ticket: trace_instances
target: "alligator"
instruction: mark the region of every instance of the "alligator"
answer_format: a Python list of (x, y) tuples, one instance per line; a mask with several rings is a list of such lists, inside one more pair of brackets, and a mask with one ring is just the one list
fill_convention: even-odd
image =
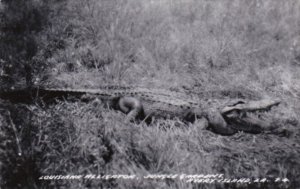
[(121, 86), (104, 86), (96, 89), (80, 89), (62, 88), (62, 89), (47, 87), (39, 87), (0, 92), (0, 98), (9, 100), (15, 102), (30, 102), (35, 99), (39, 99), (47, 103), (54, 102), (60, 99), (68, 99), (70, 100), (79, 98), (83, 101), (100, 100), (104, 105), (120, 111), (127, 114), (125, 121), (127, 123), (135, 119), (147, 120), (153, 117), (168, 118), (178, 117), (186, 121), (193, 122), (197, 119), (205, 119), (208, 123), (208, 128), (215, 133), (223, 135), (231, 135), (241, 131), (252, 133), (263, 133), (265, 124), (264, 120), (255, 119), (246, 116), (248, 112), (267, 110), (274, 106), (279, 104), (281, 100), (275, 99), (250, 100), (236, 99), (232, 104), (226, 103), (221, 106), (219, 102), (215, 103), (207, 99), (203, 99), (189, 94), (162, 89), (152, 89), (139, 87)]

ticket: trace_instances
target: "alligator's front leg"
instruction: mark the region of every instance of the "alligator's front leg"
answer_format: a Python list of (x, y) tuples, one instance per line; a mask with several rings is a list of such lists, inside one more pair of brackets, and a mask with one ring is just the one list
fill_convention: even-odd
[(229, 127), (229, 126), (226, 122), (221, 114), (218, 110), (210, 109), (203, 110), (197, 109), (195, 111), (194, 109), (194, 114), (198, 117), (204, 117), (208, 120), (209, 126), (212, 130), (214, 132), (218, 134), (225, 135), (231, 135), (236, 133), (238, 131)]
[(118, 102), (118, 105), (120, 109), (122, 112), (127, 114), (127, 116), (125, 122), (126, 123), (127, 123), (135, 119), (138, 115), (142, 114), (143, 109), (141, 101), (139, 99), (132, 97), (121, 97)]

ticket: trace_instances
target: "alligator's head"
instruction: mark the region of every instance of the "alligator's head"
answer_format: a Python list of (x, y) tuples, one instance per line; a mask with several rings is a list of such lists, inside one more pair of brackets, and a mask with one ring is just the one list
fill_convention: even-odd
[(232, 127), (237, 130), (241, 130), (246, 132), (255, 133), (259, 133), (265, 130), (265, 128), (269, 128), (272, 121), (273, 120), (263, 119), (256, 115), (252, 113), (258, 111), (266, 111), (273, 107), (274, 106), (280, 104), (281, 101), (278, 99), (273, 100), (269, 99), (262, 99), (264, 100), (253, 101), (249, 101), (239, 100), (231, 104), (224, 107), (221, 111), (221, 113), (224, 118), (228, 124)]

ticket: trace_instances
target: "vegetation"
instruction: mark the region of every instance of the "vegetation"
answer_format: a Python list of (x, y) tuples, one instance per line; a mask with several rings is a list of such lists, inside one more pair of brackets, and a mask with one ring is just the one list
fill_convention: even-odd
[[(201, 121), (188, 125), (178, 120), (156, 120), (148, 125), (142, 122), (124, 124), (124, 115), (119, 112), (103, 108), (101, 104), (63, 101), (50, 105), (39, 103), (28, 105), (0, 101), (0, 187), (9, 188), (118, 188), (297, 188), (300, 184), (300, 141), (299, 137), (300, 105), (300, 22), (300, 2), (296, 0), (250, 0), (246, 1), (234, 0), (211, 1), (205, 0), (155, 0), (145, 1), (123, 0), (54, 0), (50, 1), (36, 0), (17, 0), (9, 1), (1, 0), (0, 5), (1, 20), (0, 41), (0, 54), (1, 88), (15, 88), (34, 85), (81, 88), (95, 88), (105, 84), (121, 84), (163, 88), (190, 93), (214, 92), (208, 98), (222, 98), (233, 97), (256, 98), (268, 96), (281, 98), (285, 102), (272, 110), (274, 126), (284, 131), (280, 135), (264, 134), (253, 135), (240, 132), (233, 136), (220, 136), (202, 129)], [(134, 180), (119, 179), (39, 180), (41, 175), (69, 175), (108, 175), (121, 174), (136, 175), (140, 177), (152, 174), (223, 174), (227, 178), (288, 178), (290, 182), (239, 184), (204, 184), (190, 183), (177, 179), (144, 179)]]

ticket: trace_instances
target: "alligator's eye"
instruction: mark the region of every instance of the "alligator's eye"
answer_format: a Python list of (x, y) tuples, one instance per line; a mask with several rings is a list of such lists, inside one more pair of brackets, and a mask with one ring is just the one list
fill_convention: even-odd
[(240, 100), (236, 102), (228, 106), (235, 106), (239, 104), (245, 104), (245, 101)]

